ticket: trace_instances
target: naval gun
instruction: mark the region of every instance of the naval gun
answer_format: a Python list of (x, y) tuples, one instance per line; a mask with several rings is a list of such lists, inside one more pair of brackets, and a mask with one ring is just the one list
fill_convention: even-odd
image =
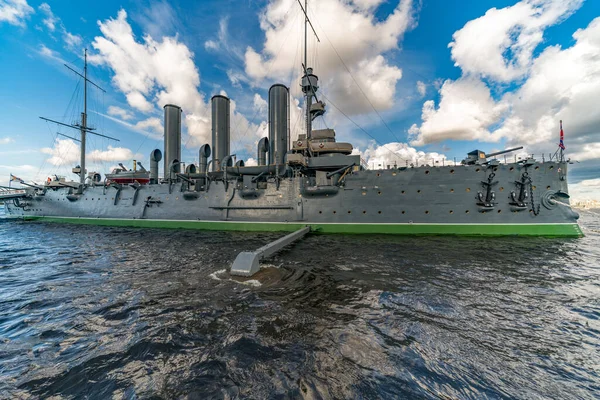
[(465, 165), (484, 164), (488, 162), (488, 158), (512, 152), (518, 150), (523, 149), (523, 145), (519, 147), (513, 148), (488, 154), (484, 152), (479, 150), (475, 150), (468, 153), (466, 158), (461, 161), (461, 164)]

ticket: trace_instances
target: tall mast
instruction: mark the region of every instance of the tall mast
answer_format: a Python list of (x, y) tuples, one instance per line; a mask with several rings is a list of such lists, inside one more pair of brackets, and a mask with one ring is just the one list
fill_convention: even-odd
[(81, 127), (80, 164), (80, 184), (83, 186), (85, 183), (86, 174), (85, 165), (86, 137), (87, 123), (87, 62), (87, 49), (85, 49), (84, 54), (84, 110), (81, 116)]
[[(306, 128), (307, 140), (310, 139), (312, 131), (312, 123), (310, 115), (310, 109), (312, 97), (312, 90), (307, 90), (305, 96), (306, 116), (305, 114), (306, 124)], [(307, 0), (305, 0), (305, 4), (304, 11), (305, 9), (304, 40), (305, 40), (304, 47), (304, 62), (305, 74), (308, 75), (307, 52), (307, 45), (308, 47), (307, 38), (307, 27), (308, 23), (307, 6)], [(310, 81), (310, 77), (307, 76), (307, 80)]]
[(303, 65), (304, 73), (301, 84), (303, 93), (305, 94), (306, 117), (306, 130), (307, 140), (310, 139), (312, 131), (312, 119), (311, 112), (312, 98), (316, 96), (318, 77), (312, 73), (313, 70), (307, 66), (307, 49), (308, 45), (307, 38), (308, 25), (309, 23), (318, 42), (320, 41), (308, 16), (307, 11), (307, 0), (304, 1), (304, 8), (301, 2), (297, 0), (305, 16), (304, 33), (304, 61)]
[(120, 140), (94, 132), (95, 129), (87, 126), (87, 86), (88, 82), (103, 92), (105, 92), (105, 90), (87, 78), (87, 49), (84, 50), (84, 73), (83, 75), (66, 64), (63, 65), (80, 77), (84, 79), (84, 109), (81, 115), (81, 123), (68, 124), (47, 118), (43, 117), (39, 118), (62, 126), (63, 126), (79, 130), (81, 135), (81, 140), (74, 139), (69, 136), (58, 133), (58, 135), (64, 136), (76, 141), (80, 141), (80, 168), (79, 172), (80, 176), (80, 190), (83, 190), (85, 183), (86, 174), (85, 173), (85, 162), (86, 140), (86, 134), (89, 133), (112, 140), (118, 141)]

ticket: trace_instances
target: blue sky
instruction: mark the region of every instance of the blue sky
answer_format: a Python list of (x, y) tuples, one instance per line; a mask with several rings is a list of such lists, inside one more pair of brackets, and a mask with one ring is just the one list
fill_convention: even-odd
[[(558, 138), (558, 119), (564, 119), (567, 149), (580, 162), (573, 165), (569, 181), (582, 198), (600, 194), (600, 112), (591, 106), (600, 84), (600, 65), (592, 56), (600, 45), (600, 37), (595, 22), (600, 13), (600, 2), (591, 0), (466, 0), (459, 3), (444, 1), (322, 0), (309, 3), (309, 12), (322, 43), (309, 42), (309, 58), (321, 80), (321, 92), (330, 106), (325, 119), (316, 125), (335, 127), (340, 140), (352, 141), (369, 164), (461, 157), (476, 147), (488, 151), (524, 144), (528, 153), (554, 152)], [(90, 168), (106, 172), (110, 167), (135, 157), (147, 162), (149, 151), (161, 147), (162, 104), (173, 101), (184, 108), (184, 157), (189, 163), (197, 159), (197, 150), (210, 134), (209, 101), (212, 95), (224, 92), (235, 101), (231, 147), (241, 159), (255, 158), (254, 147), (265, 130), (267, 89), (275, 81), (290, 85), (295, 96), (300, 65), (302, 25), (299, 8), (293, 0), (251, 1), (119, 1), (89, 2), (0, 0), (0, 168), (0, 180), (6, 181), (10, 172), (23, 178), (42, 180), (50, 173), (68, 174), (76, 162), (77, 146), (57, 132), (78, 138), (78, 132), (39, 120), (38, 115), (73, 123), (81, 111), (81, 81), (62, 64), (81, 69), (83, 48), (89, 48), (91, 78), (106, 90), (105, 94), (90, 88), (89, 120), (102, 133), (119, 138), (119, 143), (92, 137), (88, 144)], [(336, 107), (351, 117), (352, 123), (337, 111)]]

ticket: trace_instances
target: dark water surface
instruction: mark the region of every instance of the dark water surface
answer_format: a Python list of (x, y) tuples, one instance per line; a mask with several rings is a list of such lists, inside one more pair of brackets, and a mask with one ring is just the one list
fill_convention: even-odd
[(252, 281), (235, 281), (225, 272), (239, 251), (256, 248), (281, 235), (92, 227), (35, 223), (0, 223), (0, 398), (92, 398), (96, 399), (171, 398), (520, 398), (593, 399), (600, 395), (600, 217), (582, 213), (582, 224), (587, 235), (584, 239), (355, 236), (311, 236), (276, 256)]

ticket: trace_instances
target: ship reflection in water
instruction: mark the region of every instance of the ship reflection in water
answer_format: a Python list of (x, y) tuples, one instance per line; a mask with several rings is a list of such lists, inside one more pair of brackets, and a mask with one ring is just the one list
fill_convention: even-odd
[(587, 236), (582, 239), (355, 236), (310, 236), (269, 262), (277, 268), (267, 268), (248, 281), (232, 280), (225, 271), (240, 250), (257, 248), (279, 234), (262, 234), (91, 227), (29, 223), (0, 223), (0, 395), (9, 398), (200, 398), (484, 398), (594, 398), (600, 386), (597, 370), (600, 344), (600, 272), (597, 267), (599, 218), (583, 213), (581, 223)]

